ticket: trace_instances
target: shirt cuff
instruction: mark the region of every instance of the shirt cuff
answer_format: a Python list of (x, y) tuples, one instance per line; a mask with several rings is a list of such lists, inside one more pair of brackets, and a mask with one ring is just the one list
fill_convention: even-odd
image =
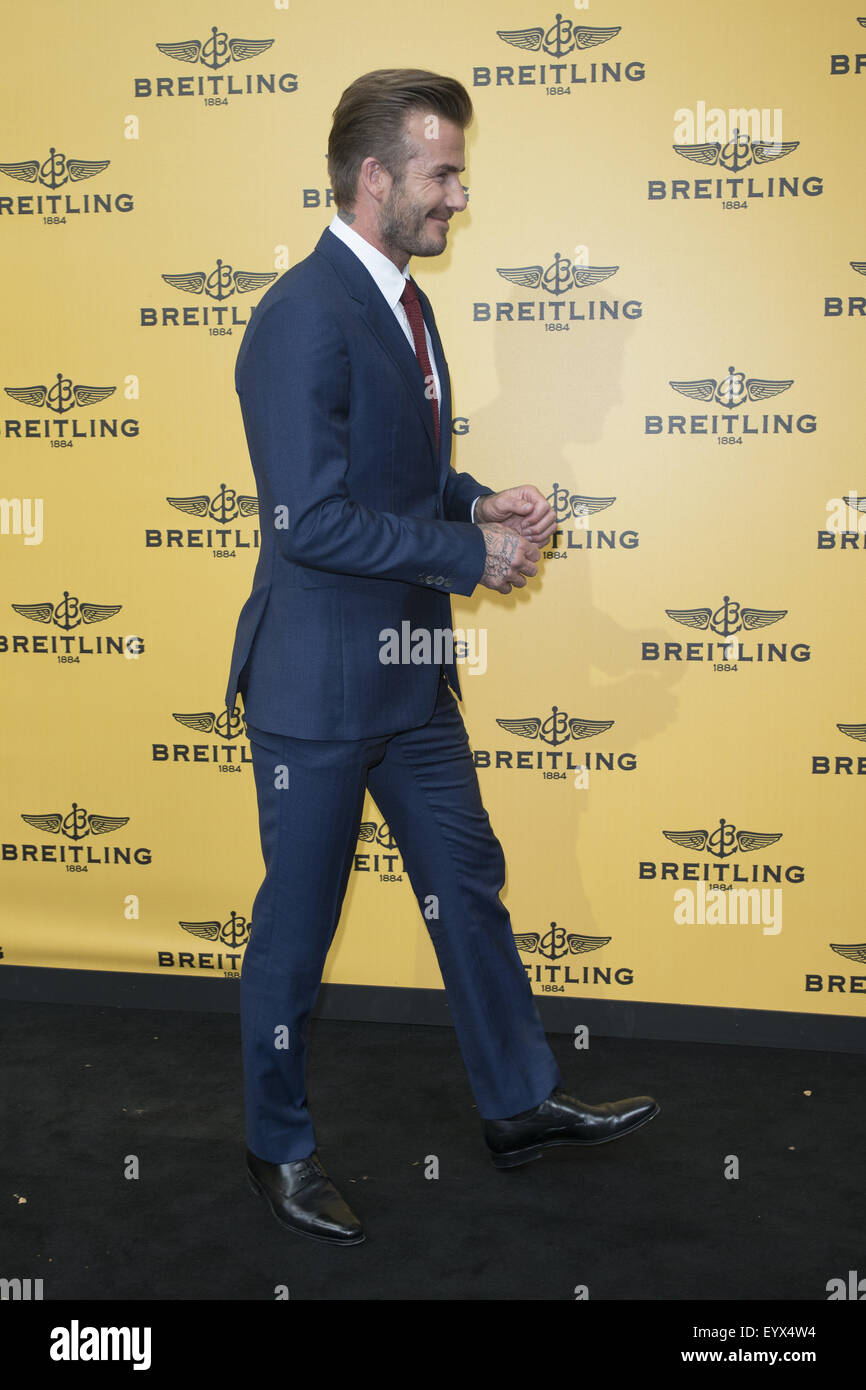
[(470, 514), (470, 521), (474, 523), (474, 514), (477, 503), (480, 500), (481, 494), (474, 499), (471, 505)]

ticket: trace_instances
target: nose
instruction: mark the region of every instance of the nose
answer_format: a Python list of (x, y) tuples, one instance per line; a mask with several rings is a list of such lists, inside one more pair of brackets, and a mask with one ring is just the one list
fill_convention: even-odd
[(449, 184), (447, 200), (447, 205), (452, 212), (462, 211), (466, 208), (468, 200), (458, 176), (454, 175)]

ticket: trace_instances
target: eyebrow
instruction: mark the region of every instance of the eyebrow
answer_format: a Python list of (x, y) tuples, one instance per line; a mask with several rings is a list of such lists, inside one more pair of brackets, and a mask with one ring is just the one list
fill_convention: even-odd
[(464, 172), (466, 167), (465, 164), (461, 166), (457, 166), (445, 163), (442, 163), (431, 170), (430, 173), (437, 174), (443, 172)]

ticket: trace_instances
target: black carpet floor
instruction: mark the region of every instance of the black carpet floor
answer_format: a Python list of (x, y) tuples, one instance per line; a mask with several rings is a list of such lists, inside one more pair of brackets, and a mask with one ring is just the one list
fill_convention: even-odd
[[(308, 1096), (322, 1162), (368, 1231), (365, 1244), (340, 1250), (283, 1231), (245, 1182), (239, 1018), (225, 1013), (185, 1013), (2, 1001), (3, 1042), (2, 1269), (3, 1277), (42, 1278), (44, 1300), (273, 1300), (278, 1286), (293, 1300), (573, 1300), (584, 1285), (591, 1300), (827, 1300), (827, 1280), (866, 1270), (862, 1191), (866, 1114), (862, 1055), (595, 1038), (588, 1051), (576, 1051), (568, 1035), (548, 1035), (569, 1090), (588, 1103), (650, 1092), (662, 1111), (649, 1125), (617, 1142), (585, 1149), (555, 1149), (522, 1168), (501, 1173), (491, 1166), (454, 1033), (446, 1027), (312, 1021)], [(126, 1178), (132, 1155), (138, 1161), (138, 1178)], [(735, 1158), (740, 1176), (725, 1178)]]

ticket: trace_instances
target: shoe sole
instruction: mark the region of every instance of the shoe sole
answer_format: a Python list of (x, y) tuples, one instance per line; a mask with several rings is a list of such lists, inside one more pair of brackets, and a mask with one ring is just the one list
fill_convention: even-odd
[(349, 1246), (361, 1243), (366, 1240), (366, 1234), (362, 1232), (357, 1236), (347, 1238), (343, 1237), (331, 1237), (307, 1231), (284, 1220), (275, 1209), (266, 1191), (247, 1167), (246, 1174), (250, 1188), (256, 1195), (264, 1198), (273, 1217), (282, 1228), (304, 1237), (333, 1245)]
[(491, 1160), (496, 1169), (509, 1169), (542, 1157), (544, 1148), (563, 1146), (582, 1146), (595, 1145), (616, 1140), (634, 1132), (654, 1118), (660, 1111), (660, 1107), (657, 1103), (655, 1109), (632, 1125), (613, 1134), (594, 1139), (586, 1139), (566, 1138), (543, 1141), (538, 1144), (500, 1154), (491, 1153)]

